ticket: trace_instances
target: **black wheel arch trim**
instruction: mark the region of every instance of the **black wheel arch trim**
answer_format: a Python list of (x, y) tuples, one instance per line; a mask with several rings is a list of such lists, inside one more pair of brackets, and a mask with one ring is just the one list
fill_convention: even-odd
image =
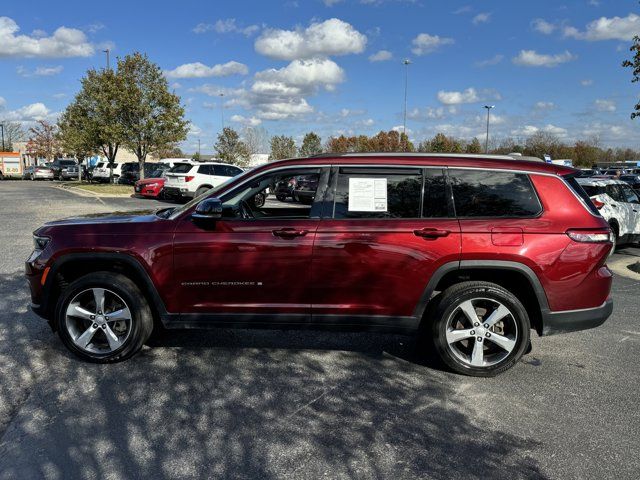
[(466, 269), (500, 269), (520, 272), (526, 276), (533, 288), (541, 311), (543, 322), (550, 312), (548, 301), (546, 294), (539, 279), (533, 270), (523, 263), (511, 261), (493, 260), (462, 260), (449, 262), (444, 264), (437, 269), (431, 277), (414, 311), (414, 315), (419, 319), (423, 317), (424, 313), (437, 285), (444, 276), (452, 271)]
[(165, 319), (168, 315), (164, 302), (157, 290), (147, 271), (143, 266), (138, 259), (128, 254), (123, 253), (93, 252), (84, 252), (82, 253), (70, 253), (62, 256), (54, 260), (42, 290), (42, 298), (37, 313), (43, 316), (49, 317), (55, 307), (56, 299), (51, 300), (50, 296), (57, 274), (63, 266), (69, 263), (79, 261), (89, 262), (98, 260), (119, 261), (134, 269), (145, 285), (139, 285), (143, 292), (149, 294), (154, 305), (150, 305), (152, 309), (156, 309), (161, 319)]

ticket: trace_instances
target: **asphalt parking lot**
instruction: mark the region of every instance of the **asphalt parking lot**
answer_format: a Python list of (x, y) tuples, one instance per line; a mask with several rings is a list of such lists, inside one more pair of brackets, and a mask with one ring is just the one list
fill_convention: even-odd
[[(614, 281), (615, 314), (599, 329), (533, 340), (533, 351), (507, 373), (492, 379), (467, 378), (439, 370), (416, 359), (411, 337), (381, 334), (230, 330), (175, 332), (153, 341), (141, 354), (127, 362), (107, 366), (84, 363), (71, 356), (44, 322), (28, 310), (28, 288), (22, 275), (23, 263), (32, 249), (31, 232), (46, 220), (84, 213), (157, 207), (161, 202), (126, 198), (97, 200), (52, 188), (50, 183), (9, 181), (0, 183), (0, 475), (0, 479), (47, 478), (440, 478), (582, 478), (615, 479), (638, 478), (640, 368), (640, 282), (617, 275)], [(613, 257), (640, 255), (640, 249), (628, 248)]]

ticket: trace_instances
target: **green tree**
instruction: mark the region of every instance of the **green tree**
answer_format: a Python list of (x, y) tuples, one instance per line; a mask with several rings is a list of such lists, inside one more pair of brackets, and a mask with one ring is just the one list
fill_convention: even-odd
[(82, 149), (88, 151), (99, 151), (106, 157), (110, 165), (115, 161), (118, 150), (125, 141), (127, 136), (123, 116), (127, 110), (124, 104), (123, 86), (121, 78), (112, 69), (96, 70), (91, 68), (81, 80), (81, 89), (62, 115), (61, 134), (64, 143), (74, 146), (73, 149)]
[(83, 119), (81, 112), (77, 112), (78, 104), (74, 102), (63, 112), (58, 121), (58, 138), (64, 151), (73, 155), (80, 163), (97, 151), (97, 147), (91, 135), (91, 131), (82, 128), (83, 124), (81, 120)]
[(238, 133), (233, 129), (229, 127), (225, 127), (222, 132), (218, 136), (217, 141), (214, 148), (221, 162), (233, 164), (241, 164), (248, 155), (248, 150), (246, 145), (241, 141)]
[(430, 151), (438, 153), (463, 153), (463, 148), (461, 142), (456, 139), (452, 137), (449, 137), (442, 133), (438, 133), (430, 141)]
[(118, 60), (117, 74), (120, 78), (122, 87), (123, 105), (122, 120), (125, 133), (124, 145), (135, 153), (139, 163), (140, 179), (144, 178), (144, 164), (148, 154), (165, 148), (185, 139), (188, 131), (188, 123), (184, 118), (184, 109), (180, 103), (180, 97), (169, 91), (168, 83), (159, 66), (149, 60), (147, 56), (137, 52)]
[(478, 138), (474, 137), (472, 141), (468, 143), (466, 147), (465, 152), (471, 154), (478, 154), (482, 153), (482, 147)]
[[(631, 60), (627, 60), (623, 61), (622, 66), (626, 68), (632, 68), (632, 83), (640, 82), (640, 36), (636, 35), (633, 39), (633, 43), (629, 49), (633, 56), (632, 56)], [(630, 114), (632, 120), (640, 115), (640, 100), (634, 105), (634, 111)]]
[(322, 153), (322, 149), (321, 138), (317, 134), (313, 132), (309, 132), (304, 136), (303, 140), (302, 145), (299, 151), (299, 155), (303, 157), (307, 157), (318, 154)]
[(294, 139), (291, 137), (283, 135), (278, 136), (273, 136), (270, 141), (271, 151), (269, 159), (270, 161), (284, 159), (288, 158), (292, 158), (296, 156), (297, 151)]
[(191, 159), (195, 161), (199, 161), (201, 160), (201, 156), (199, 152), (195, 152), (192, 156)]

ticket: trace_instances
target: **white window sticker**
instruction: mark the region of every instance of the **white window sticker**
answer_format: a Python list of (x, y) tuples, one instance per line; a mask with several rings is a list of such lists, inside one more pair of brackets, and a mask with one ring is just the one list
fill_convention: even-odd
[(387, 212), (387, 178), (349, 178), (348, 211), (365, 212)]

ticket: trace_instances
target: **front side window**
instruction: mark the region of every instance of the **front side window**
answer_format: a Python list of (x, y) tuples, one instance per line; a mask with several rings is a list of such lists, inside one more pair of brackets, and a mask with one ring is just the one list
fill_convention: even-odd
[(420, 210), (422, 191), (422, 169), (413, 168), (379, 168), (357, 167), (343, 167), (339, 169), (335, 194), (333, 217), (337, 219), (358, 218), (420, 218)]
[(606, 189), (606, 194), (610, 197), (615, 201), (619, 202), (623, 202), (626, 200), (625, 199), (622, 193), (617, 184), (610, 184), (605, 187)]
[(637, 195), (631, 187), (627, 185), (620, 185), (621, 190), (625, 200), (625, 202), (630, 203), (636, 203), (634, 204), (640, 203), (640, 200), (639, 200)]
[(450, 178), (454, 199), (456, 213), (458, 217), (531, 217), (540, 213), (542, 208), (538, 198), (527, 174), (495, 171), (450, 169)]
[[(265, 174), (230, 192), (223, 197), (223, 217), (234, 219), (307, 218), (311, 218), (311, 211), (319, 185), (320, 169), (292, 169)], [(301, 178), (305, 179), (304, 183), (305, 189), (301, 188)]]

